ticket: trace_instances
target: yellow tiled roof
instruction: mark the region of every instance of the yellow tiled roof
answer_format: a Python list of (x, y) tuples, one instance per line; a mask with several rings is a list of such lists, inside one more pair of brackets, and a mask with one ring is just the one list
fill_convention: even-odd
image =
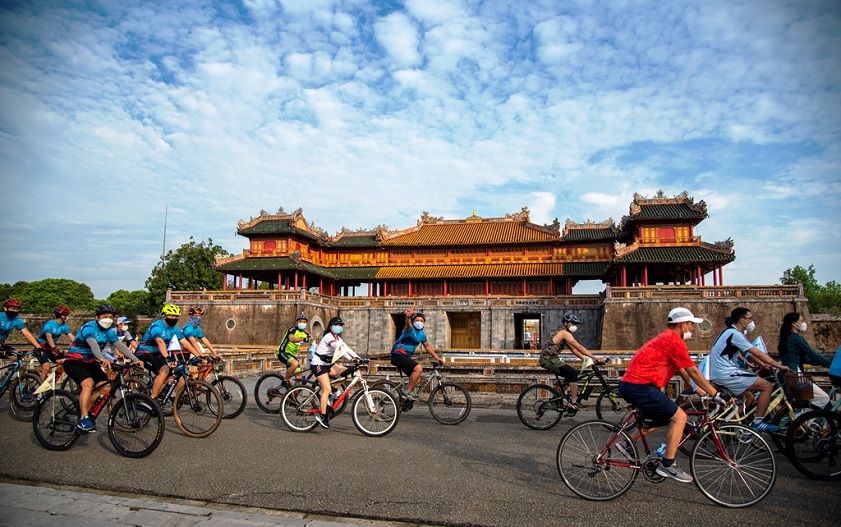
[(563, 263), (522, 263), (520, 264), (492, 264), (458, 265), (397, 266), (383, 267), (376, 273), (375, 279), (430, 279), (443, 278), (532, 277), (559, 276), (563, 275)]
[(559, 241), (559, 235), (549, 232), (545, 229), (525, 221), (504, 221), (449, 222), (432, 224), (422, 224), (417, 227), (399, 232), (382, 240), (381, 245), (386, 246), (422, 246), (483, 245), (546, 242), (555, 242)]

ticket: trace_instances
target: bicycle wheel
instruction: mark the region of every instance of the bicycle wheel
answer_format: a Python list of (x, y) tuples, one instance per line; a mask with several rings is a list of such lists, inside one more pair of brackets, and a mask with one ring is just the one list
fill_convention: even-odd
[(826, 481), (834, 481), (841, 480), (841, 413), (825, 410), (807, 412), (797, 417), (788, 429), (786, 439), (787, 450), (792, 463), (799, 472), (812, 479)]
[(556, 460), (558, 471), (563, 481), (569, 489), (577, 495), (588, 500), (605, 501), (617, 498), (629, 490), (639, 473), (638, 467), (613, 464), (613, 462), (634, 463), (614, 445), (601, 459), (597, 460), (609, 442), (616, 438), (615, 443), (629, 444), (635, 461), (637, 457), (636, 448), (625, 432), (619, 430), (617, 426), (605, 421), (586, 421), (571, 428), (562, 438), (557, 449)]
[(563, 415), (561, 395), (557, 389), (551, 386), (539, 384), (535, 384), (522, 391), (518, 398), (516, 405), (517, 414), (520, 419), (527, 427), (537, 430), (547, 430), (555, 426), (560, 420)]
[(116, 451), (125, 457), (139, 458), (147, 456), (155, 450), (161, 442), (165, 428), (164, 419), (159, 406), (152, 398), (144, 394), (134, 393), (128, 393), (125, 398), (120, 399), (114, 404), (109, 419), (108, 426), (109, 438)]
[(291, 388), (283, 397), (281, 404), (280, 412), (283, 420), (287, 427), (296, 432), (305, 432), (314, 429), (318, 424), (315, 417), (320, 413), (320, 401), (319, 394), (307, 386), (302, 385)]
[(395, 428), (399, 419), (398, 401), (388, 392), (381, 390), (373, 390), (369, 389), (367, 395), (361, 390), (353, 402), (352, 413), (353, 421), (358, 430), (367, 436), (376, 437), (385, 436)]
[(272, 373), (266, 373), (258, 379), (254, 391), (254, 398), (259, 408), (264, 412), (276, 414), (281, 411), (281, 402), (287, 390), (283, 386), (284, 377), (278, 374)]
[(217, 390), (207, 382), (194, 379), (189, 379), (186, 384), (177, 389), (175, 393), (175, 401), (173, 405), (173, 416), (178, 427), (187, 436), (197, 438), (207, 437), (215, 431), (221, 422), (224, 408), (221, 396)]
[(31, 373), (23, 373), (11, 383), (9, 390), (9, 400), (10, 410), (13, 417), (18, 420), (27, 422), (32, 421), (34, 412), (38, 402), (38, 398), (34, 393), (42, 383), (39, 376)]
[(428, 404), (430, 412), (434, 419), (443, 424), (448, 425), (454, 425), (463, 422), (469, 415), (472, 405), (470, 394), (463, 386), (453, 383), (443, 383), (435, 388), (429, 395)]
[(720, 505), (737, 508), (750, 506), (757, 503), (766, 497), (773, 487), (776, 479), (776, 467), (774, 455), (767, 441), (758, 433), (745, 426), (731, 423), (718, 425), (715, 430), (709, 430), (699, 438), (690, 458), (690, 470), (697, 488), (710, 500)]
[(33, 428), (35, 437), (44, 448), (55, 451), (61, 451), (69, 449), (79, 439), (79, 433), (75, 425), (80, 417), (78, 399), (70, 392), (58, 389), (44, 394), (33, 415)]
[(792, 416), (785, 404), (781, 405), (771, 417), (769, 422), (780, 427), (780, 432), (770, 433), (771, 438), (776, 448), (785, 455), (788, 456), (788, 452), (786, 448), (786, 437), (787, 431), (792, 422), (800, 415), (811, 410), (817, 410), (817, 407), (812, 407), (808, 401), (793, 401), (791, 404), (794, 411)]
[(596, 404), (596, 415), (598, 419), (610, 421), (618, 420), (624, 415), (627, 408), (627, 403), (618, 392), (617, 390), (609, 390), (601, 393), (597, 399)]
[(247, 403), (247, 394), (244, 385), (236, 378), (229, 376), (219, 376), (219, 378), (212, 381), (211, 385), (215, 387), (219, 392), (222, 398), (224, 406), (223, 419), (233, 419), (242, 413)]

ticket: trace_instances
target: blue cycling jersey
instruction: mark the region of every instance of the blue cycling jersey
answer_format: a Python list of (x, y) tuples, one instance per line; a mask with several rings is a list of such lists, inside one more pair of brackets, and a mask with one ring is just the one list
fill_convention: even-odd
[(99, 346), (101, 351), (106, 345), (115, 343), (119, 340), (114, 329), (103, 329), (97, 323), (95, 319), (82, 325), (76, 335), (76, 337), (67, 353), (66, 359), (87, 362), (94, 362), (96, 358), (87, 340), (93, 338)]
[(148, 354), (150, 353), (159, 354), (160, 351), (156, 342), (156, 338), (161, 338), (168, 347), (174, 336), (179, 341), (184, 340), (184, 334), (182, 330), (175, 325), (169, 326), (163, 319), (159, 319), (150, 325), (146, 332), (141, 339), (138, 348), (135, 352), (136, 355)]
[(20, 318), (19, 316), (11, 320), (9, 320), (5, 312), (0, 311), (0, 343), (4, 342), (12, 332), (15, 329), (22, 330), (26, 328), (25, 321)]
[(71, 333), (70, 329), (66, 323), (59, 324), (57, 320), (53, 319), (48, 321), (44, 324), (37, 340), (38, 343), (48, 347), (49, 344), (45, 336), (49, 333), (52, 337), (54, 343), (57, 343), (58, 338), (62, 335), (68, 335)]
[(425, 332), (412, 327), (409, 331), (404, 329), (398, 339), (393, 346), (391, 353), (401, 353), (409, 356), (413, 355), (417, 346), (424, 342), (428, 341)]

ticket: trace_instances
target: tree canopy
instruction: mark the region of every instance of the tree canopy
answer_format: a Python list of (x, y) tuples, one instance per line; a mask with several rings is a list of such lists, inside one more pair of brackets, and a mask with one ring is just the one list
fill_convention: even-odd
[(225, 276), (212, 268), (217, 257), (230, 256), (230, 254), (220, 246), (214, 244), (211, 238), (198, 243), (190, 236), (190, 241), (184, 244), (174, 251), (170, 250), (155, 267), (145, 284), (149, 294), (149, 314), (156, 313), (159, 308), (165, 301), (167, 289), (180, 290), (217, 290), (222, 289)]
[(96, 306), (96, 301), (90, 287), (85, 284), (68, 279), (61, 279), (51, 278), (31, 282), (19, 281), (13, 285), (5, 284), (0, 285), (0, 296), (4, 298), (15, 297), (21, 301), (24, 312), (35, 314), (50, 314), (57, 305), (64, 305), (73, 310), (90, 311)]
[(841, 315), (841, 284), (834, 281), (827, 282), (825, 285), (821, 285), (815, 277), (816, 272), (813, 264), (806, 268), (798, 265), (793, 268), (787, 269), (784, 273), (780, 280), (782, 284), (795, 284), (799, 282), (803, 284), (804, 294), (809, 302), (809, 309), (811, 313), (819, 313)]

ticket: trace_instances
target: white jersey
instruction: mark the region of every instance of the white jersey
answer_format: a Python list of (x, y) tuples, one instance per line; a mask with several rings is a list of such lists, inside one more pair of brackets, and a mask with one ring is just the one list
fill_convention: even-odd
[(345, 352), (341, 355), (346, 359), (351, 360), (359, 357), (352, 349), (345, 344), (341, 337), (334, 335), (331, 331), (323, 336), (312, 356), (311, 365), (320, 366), (324, 365), (329, 366), (333, 364), (333, 358), (337, 349), (341, 346)]

